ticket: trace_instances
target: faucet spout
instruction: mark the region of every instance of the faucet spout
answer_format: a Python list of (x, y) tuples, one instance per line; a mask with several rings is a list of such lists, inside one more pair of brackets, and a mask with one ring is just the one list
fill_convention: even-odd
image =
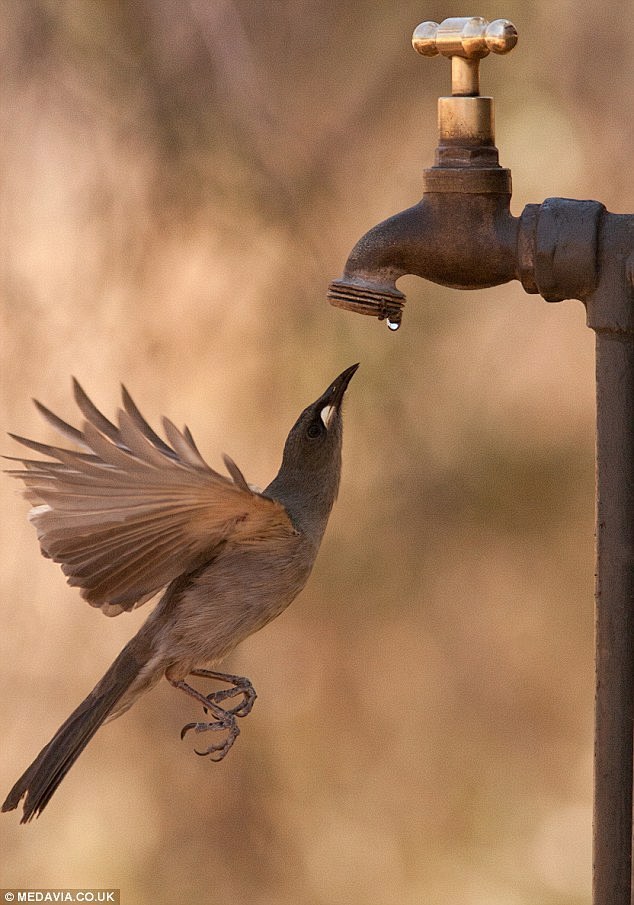
[(332, 305), (385, 319), (400, 318), (406, 296), (395, 287), (397, 279), (406, 274), (418, 276), (445, 286), (463, 289), (477, 289), (501, 284), (517, 277), (516, 254), (519, 219), (510, 214), (510, 191), (473, 191), (473, 187), (486, 189), (486, 174), (495, 174), (494, 181), (499, 182), (499, 174), (508, 172), (499, 168), (491, 170), (447, 169), (433, 168), (434, 176), (427, 179), (438, 190), (437, 177), (442, 176), (460, 184), (462, 190), (427, 191), (417, 204), (391, 217), (369, 230), (356, 244), (347, 260), (342, 278), (329, 283), (328, 297)]

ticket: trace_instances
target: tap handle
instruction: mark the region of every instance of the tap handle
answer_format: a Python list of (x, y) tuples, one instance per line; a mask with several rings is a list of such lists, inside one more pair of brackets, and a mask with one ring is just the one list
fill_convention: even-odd
[(412, 43), (415, 50), (425, 56), (443, 55), (452, 59), (452, 96), (477, 96), (479, 92), (479, 61), (491, 52), (498, 54), (506, 54), (514, 48), (518, 39), (518, 34), (514, 25), (508, 20), (498, 19), (489, 23), (481, 17), (446, 18), (441, 24), (429, 21), (419, 24), (413, 34)]

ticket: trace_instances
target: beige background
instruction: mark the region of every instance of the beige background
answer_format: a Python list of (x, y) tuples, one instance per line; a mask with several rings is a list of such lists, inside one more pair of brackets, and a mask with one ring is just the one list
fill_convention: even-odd
[[(231, 756), (219, 766), (197, 758), (177, 734), (198, 713), (164, 682), (135, 709), (98, 733), (37, 824), (19, 828), (15, 813), (0, 820), (0, 886), (121, 887), (123, 903), (230, 902), (252, 905), (454, 905), (575, 905), (589, 901), (591, 801), (593, 507), (593, 340), (579, 302), (549, 305), (514, 285), (465, 294), (406, 277), (400, 283), (409, 296), (402, 329), (395, 336), (375, 321), (333, 309), (324, 302), (327, 281), (340, 274), (349, 249), (367, 228), (421, 196), (421, 169), (433, 161), (436, 97), (449, 89), (449, 64), (417, 57), (408, 42), (418, 21), (466, 12), (441, 3), (226, 0), (126, 0), (120, 1), (6, 0), (0, 11), (2, 429), (53, 439), (28, 400), (33, 395), (71, 420), (70, 374), (76, 374), (99, 405), (112, 415), (122, 380), (153, 424), (162, 413), (188, 425), (212, 465), (225, 450), (261, 486), (275, 474), (284, 438), (296, 415), (345, 365), (362, 361), (347, 400), (342, 491), (309, 588), (281, 618), (243, 645), (226, 667), (251, 676), (260, 697)], [(509, 1), (472, 12), (514, 19), (521, 39), (512, 56), (484, 61), (482, 88), (495, 96), (501, 161), (514, 172), (513, 212), (552, 195), (599, 199), (615, 212), (632, 212), (631, 145), (634, 42), (629, 3)], [(3, 794), (105, 669), (148, 611), (108, 621), (67, 587), (58, 568), (41, 558), (15, 483), (2, 480), (0, 679)]]

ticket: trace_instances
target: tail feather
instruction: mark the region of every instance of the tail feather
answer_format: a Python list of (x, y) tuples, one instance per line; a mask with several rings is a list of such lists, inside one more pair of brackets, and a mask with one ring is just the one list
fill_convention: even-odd
[(143, 664), (134, 655), (132, 642), (120, 654), (95, 688), (68, 718), (12, 788), (2, 806), (3, 812), (15, 809), (26, 795), (21, 823), (25, 823), (38, 816), (45, 807), (68, 771), (134, 680), (138, 676)]

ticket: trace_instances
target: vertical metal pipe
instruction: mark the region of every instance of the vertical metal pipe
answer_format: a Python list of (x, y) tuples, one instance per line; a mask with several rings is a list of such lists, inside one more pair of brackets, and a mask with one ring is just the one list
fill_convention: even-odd
[(597, 409), (597, 559), (595, 623), (596, 633), (596, 667), (593, 864), (593, 905), (631, 905), (633, 734), (634, 700), (634, 335), (629, 332), (599, 332), (596, 340)]

